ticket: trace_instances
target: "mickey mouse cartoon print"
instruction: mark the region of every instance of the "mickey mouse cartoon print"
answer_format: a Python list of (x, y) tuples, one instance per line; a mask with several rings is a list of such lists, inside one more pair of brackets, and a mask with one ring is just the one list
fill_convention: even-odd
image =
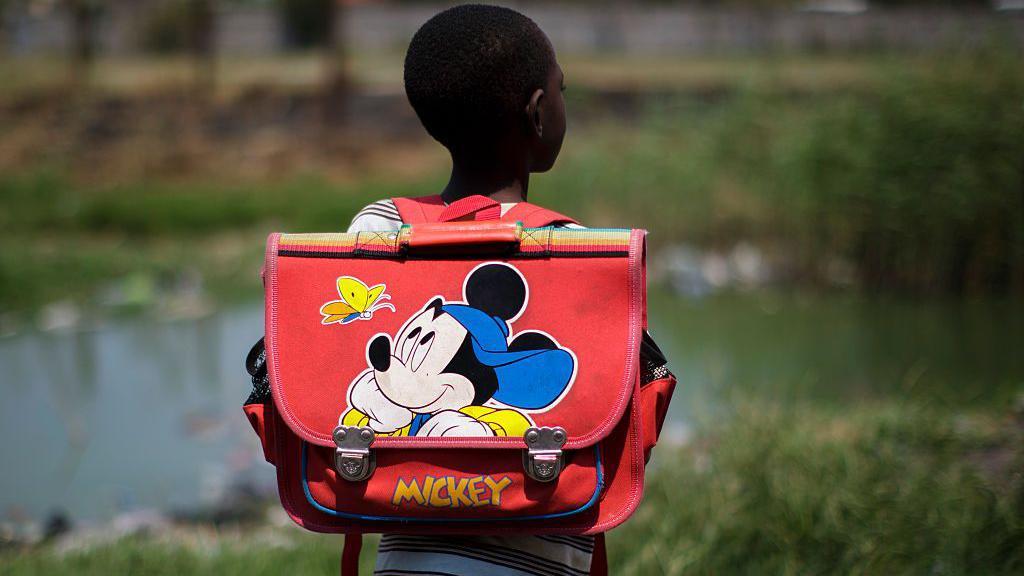
[(464, 302), (450, 302), (437, 295), (407, 320), (395, 336), (381, 333), (371, 337), (366, 350), (368, 368), (357, 376), (348, 388), (348, 408), (338, 420), (343, 426), (368, 426), (382, 436), (522, 436), (533, 423), (527, 412), (545, 411), (557, 404), (571, 386), (576, 374), (576, 356), (548, 335), (537, 330), (524, 331), (512, 337), (510, 326), (526, 308), (529, 291), (524, 277), (514, 266), (492, 261), (473, 268), (463, 283)]

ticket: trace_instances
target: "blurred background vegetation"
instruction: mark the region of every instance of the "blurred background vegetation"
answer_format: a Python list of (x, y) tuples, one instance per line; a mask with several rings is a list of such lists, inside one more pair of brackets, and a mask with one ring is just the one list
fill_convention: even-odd
[[(609, 538), (614, 574), (863, 573), (1010, 574), (1024, 572), (1024, 198), (1024, 5), (1018, 2), (726, 0), (514, 3), (551, 35), (566, 75), (570, 130), (555, 170), (533, 179), (529, 197), (595, 226), (639, 226), (651, 229), (652, 323), (682, 381), (641, 512)], [(423, 133), (403, 96), (400, 63), (414, 28), (444, 5), (431, 2), (337, 2), (330, 0), (0, 0), (0, 362), (3, 366), (5, 461), (22, 462), (0, 487), (0, 573), (219, 573), (335, 572), (339, 547), (336, 539), (303, 535), (276, 514), (271, 480), (237, 408), (247, 392), (241, 356), (261, 334), (259, 266), (267, 232), (340, 230), (360, 207), (381, 197), (435, 193), (447, 178), (447, 155)], [(153, 442), (170, 434), (175, 452), (164, 471), (143, 451), (119, 464), (99, 453), (129, 453), (115, 429), (146, 421), (155, 400), (169, 413), (165, 429), (153, 423)], [(184, 474), (174, 497), (142, 468), (158, 475)]]

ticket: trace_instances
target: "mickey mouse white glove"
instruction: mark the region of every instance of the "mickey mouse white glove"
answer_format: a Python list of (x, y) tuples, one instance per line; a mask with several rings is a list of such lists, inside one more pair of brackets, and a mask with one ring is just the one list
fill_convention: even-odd
[(453, 410), (444, 410), (431, 417), (420, 429), (416, 436), (493, 436), (494, 432), (488, 425), (460, 412)]
[(395, 431), (409, 424), (413, 418), (413, 413), (407, 409), (394, 403), (386, 397), (380, 389), (374, 377), (373, 370), (367, 370), (360, 375), (350, 388), (349, 403), (351, 407), (365, 414), (369, 419), (368, 426), (378, 433), (386, 433)]

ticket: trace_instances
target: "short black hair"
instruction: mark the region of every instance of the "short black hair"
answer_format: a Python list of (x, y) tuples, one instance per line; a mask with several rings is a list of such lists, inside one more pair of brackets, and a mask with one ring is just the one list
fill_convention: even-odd
[(412, 38), (405, 59), (404, 80), (407, 97), (429, 134), (452, 151), (492, 144), (508, 122), (524, 109), (533, 91), (544, 86), (555, 60), (549, 40), (532, 20), (516, 11), (502, 7), (467, 3), (442, 11), (426, 22)]

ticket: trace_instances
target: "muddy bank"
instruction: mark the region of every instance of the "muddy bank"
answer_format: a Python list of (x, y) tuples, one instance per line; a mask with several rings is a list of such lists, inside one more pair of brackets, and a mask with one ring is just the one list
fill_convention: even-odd
[(6, 134), (0, 145), (0, 170), (12, 171), (35, 165), (58, 165), (91, 179), (103, 174), (113, 177), (173, 177), (188, 174), (235, 174), (259, 177), (306, 171), (339, 172), (365, 161), (372, 151), (384, 144), (417, 145), (425, 141), (415, 117), (403, 96), (359, 93), (331, 93), (252, 87), (229, 99), (204, 98), (189, 91), (164, 91), (135, 95), (73, 94), (42, 92), (26, 95), (0, 106), (0, 123)]
[[(429, 162), (443, 157), (443, 151), (435, 150), (401, 90), (336, 90), (263, 86), (250, 86), (229, 96), (205, 96), (187, 88), (127, 94), (56, 90), (38, 90), (0, 101), (0, 125), (5, 136), (0, 141), (0, 172), (13, 172), (39, 166), (56, 166), (91, 181), (212, 175), (262, 178), (316, 172), (339, 178), (384, 164), (388, 167), (415, 173), (424, 160), (415, 158), (426, 154)], [(683, 102), (713, 103), (727, 95), (725, 90), (715, 88), (682, 94), (667, 90), (644, 90), (614, 87), (578, 89), (569, 96), (572, 130), (581, 130), (600, 122), (637, 120), (648, 108)]]

